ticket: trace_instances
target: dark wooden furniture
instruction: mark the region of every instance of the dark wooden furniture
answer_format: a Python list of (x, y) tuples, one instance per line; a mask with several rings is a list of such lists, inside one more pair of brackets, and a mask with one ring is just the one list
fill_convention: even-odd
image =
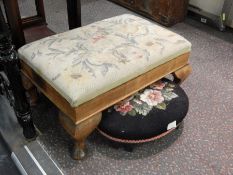
[(121, 5), (147, 17), (153, 20), (166, 26), (171, 26), (179, 22), (183, 21), (186, 15), (187, 11), (188, 4), (188, 0), (109, 0), (111, 1)]
[[(37, 15), (21, 19), (19, 8), (17, 0), (3, 0), (5, 10), (7, 18), (8, 23), (12, 32), (13, 42), (17, 49), (18, 48), (22, 46), (26, 43), (40, 39), (51, 35), (55, 33), (47, 27), (47, 25), (45, 17), (44, 5), (43, 0), (34, 0), (35, 2), (36, 7)], [(68, 15), (69, 29), (71, 29), (76, 28), (81, 26), (81, 7), (80, 0), (67, 0), (67, 9)]]
[(24, 136), (28, 139), (32, 139), (35, 138), (36, 134), (31, 115), (30, 106), (27, 100), (22, 84), (20, 74), (19, 64), (19, 60), (16, 51), (14, 50), (14, 46), (12, 45), (10, 32), (3, 16), (3, 14), (1, 8), (0, 9), (0, 72), (1, 70), (0, 79), (0, 89), (1, 95), (5, 94), (8, 99), (9, 99), (10, 103), (13, 107), (17, 118), (19, 123), (22, 127)]
[[(21, 79), (19, 67), (19, 62), (17, 54), (15, 48), (17, 49), (27, 43), (55, 34), (55, 33), (48, 28), (46, 23), (44, 7), (43, 0), (35, 0), (37, 15), (21, 19), (19, 8), (17, 0), (3, 0), (8, 25), (7, 25), (3, 16), (2, 10), (0, 8), (0, 71), (4, 71), (5, 76), (0, 75), (0, 93), (6, 92), (5, 93), (10, 101), (11, 105), (13, 106), (18, 120), (23, 129), (23, 133), (26, 138), (29, 139), (35, 138), (36, 132), (33, 123), (29, 104), (25, 94), (24, 87), (29, 93), (32, 88), (30, 95), (34, 95), (35, 90), (30, 82), (23, 81), (22, 83)], [(81, 7), (80, 0), (67, 0), (67, 7), (69, 24), (69, 28), (72, 29), (81, 26)]]

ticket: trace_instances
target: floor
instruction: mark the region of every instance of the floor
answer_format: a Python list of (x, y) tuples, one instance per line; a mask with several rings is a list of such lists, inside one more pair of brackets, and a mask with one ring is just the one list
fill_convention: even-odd
[[(185, 22), (178, 24), (169, 29), (182, 35), (192, 43), (192, 50), (190, 58), (190, 63), (193, 69), (193, 74), (181, 85), (189, 96), (190, 104), (189, 111), (182, 128), (159, 140), (137, 146), (135, 150), (131, 153), (121, 149), (112, 148), (107, 140), (95, 132), (88, 138), (87, 143), (88, 153), (86, 158), (81, 161), (75, 161), (70, 158), (70, 150), (72, 146), (72, 140), (69, 136), (58, 123), (57, 115), (58, 111), (46, 98), (42, 96), (38, 104), (33, 110), (33, 114), (36, 125), (42, 134), (36, 139), (40, 144), (48, 153), (61, 169), (64, 174), (134, 174), (177, 174), (198, 175), (202, 174), (215, 175), (233, 175), (233, 34), (232, 29), (222, 33), (214, 29), (188, 18)], [(82, 0), (82, 17), (83, 25), (105, 18), (125, 13), (133, 13), (117, 5), (105, 0)], [(67, 18), (65, 14), (65, 0), (45, 0), (46, 8), (47, 20), (50, 27), (57, 32), (61, 32), (67, 30)], [(31, 1), (27, 0), (21, 0), (24, 6), (21, 6), (23, 15), (27, 16), (28, 11)]]
[(11, 159), (9, 152), (7, 149), (6, 145), (3, 140), (0, 134), (0, 174), (3, 175), (20, 175), (19, 171), (18, 170)]

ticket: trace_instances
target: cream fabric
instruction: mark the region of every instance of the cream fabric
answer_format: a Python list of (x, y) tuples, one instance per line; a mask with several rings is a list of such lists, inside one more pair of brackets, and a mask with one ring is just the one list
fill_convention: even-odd
[(79, 28), (59, 34), (48, 37), (26, 45), (22, 47), (18, 50), (21, 59), (25, 61), (29, 66), (43, 78), (53, 87), (74, 107), (92, 99), (99, 95), (132, 79), (178, 56), (191, 50), (191, 44), (181, 36), (146, 20), (136, 16), (127, 14), (107, 19)]

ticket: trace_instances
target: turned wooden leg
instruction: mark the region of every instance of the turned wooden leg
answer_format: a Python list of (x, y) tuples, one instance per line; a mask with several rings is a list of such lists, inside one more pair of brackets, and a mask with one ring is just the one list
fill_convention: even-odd
[(29, 96), (29, 101), (31, 106), (35, 106), (37, 102), (38, 98), (37, 88), (36, 90), (36, 88), (28, 78), (22, 74), (21, 75), (22, 79), (22, 83), (24, 88), (26, 91), (26, 92)]
[(191, 66), (188, 64), (183, 67), (172, 73), (174, 77), (174, 82), (177, 83), (181, 84), (190, 74), (192, 70)]
[(75, 142), (74, 147), (72, 153), (72, 158), (78, 160), (79, 160), (85, 157), (85, 141), (88, 136), (92, 133), (99, 123), (101, 119), (102, 115), (102, 113), (99, 113), (93, 116), (81, 121), (79, 121), (75, 123), (67, 116), (64, 113), (60, 112), (59, 115), (60, 121), (62, 125), (70, 135), (74, 138)]
[[(15, 112), (17, 119), (19, 123), (22, 126), (23, 130), (24, 137), (30, 140), (35, 139), (36, 135), (36, 131), (33, 122), (30, 107), (26, 97), (25, 92), (23, 88), (20, 74), (19, 63), (18, 55), (17, 54), (14, 46), (13, 46), (10, 33), (9, 28), (5, 21), (1, 8), (0, 9), (0, 28), (1, 32), (0, 41), (0, 65), (1, 71), (4, 71), (4, 74), (1, 74), (1, 82), (4, 86), (0, 88), (4, 88), (4, 92), (6, 92), (6, 95)], [(8, 2), (10, 1), (5, 1)]]

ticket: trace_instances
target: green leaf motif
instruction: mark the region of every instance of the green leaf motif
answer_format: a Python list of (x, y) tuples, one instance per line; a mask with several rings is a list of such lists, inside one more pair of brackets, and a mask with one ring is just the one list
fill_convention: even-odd
[(164, 89), (165, 92), (169, 92), (173, 91), (173, 88), (168, 88), (170, 87)]
[(165, 100), (169, 101), (173, 99), (178, 97), (178, 95), (173, 92), (166, 92), (166, 90), (163, 94), (163, 96), (165, 99)]
[(127, 113), (132, 116), (136, 116), (136, 112), (133, 108), (132, 110)]
[(143, 102), (142, 107), (148, 109), (146, 108), (150, 109), (149, 105), (147, 103)]
[(160, 103), (155, 107), (162, 110), (166, 110), (166, 104), (164, 103)]
[(174, 88), (176, 86), (174, 84), (168, 83), (167, 86), (171, 88)]
[(134, 110), (138, 113), (145, 116), (152, 110), (152, 106), (150, 106), (146, 103), (143, 102), (143, 104), (140, 104), (134, 103), (133, 107), (134, 105)]

